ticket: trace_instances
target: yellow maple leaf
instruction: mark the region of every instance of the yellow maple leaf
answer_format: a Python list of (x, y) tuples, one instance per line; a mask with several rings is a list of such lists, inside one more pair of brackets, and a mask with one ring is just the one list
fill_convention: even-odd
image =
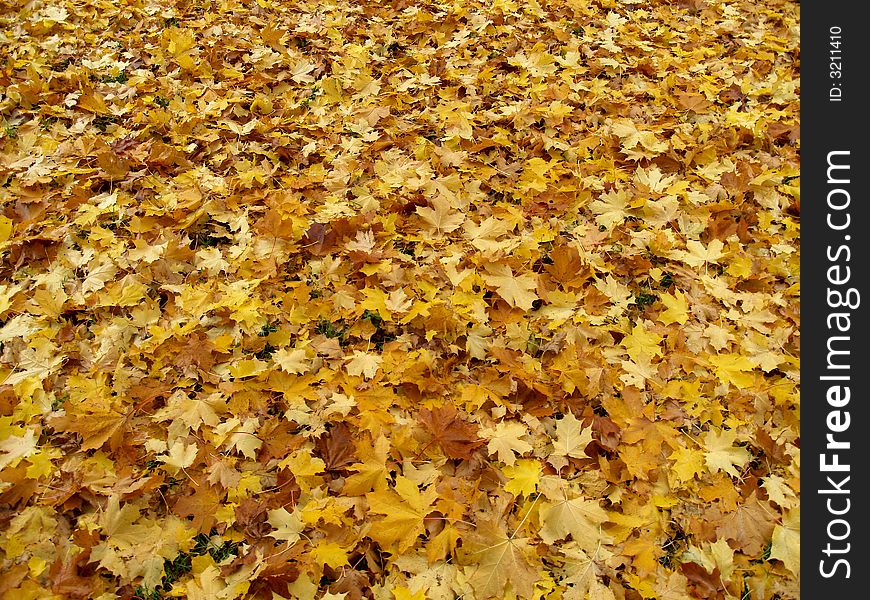
[(431, 539), (427, 545), (427, 558), (430, 564), (434, 563), (437, 561), (442, 560), (454, 551), (461, 536), (460, 532), (452, 525), (448, 523), (441, 532)]
[(27, 461), (29, 465), (26, 471), (27, 478), (32, 479), (38, 479), (54, 474), (56, 469), (52, 461), (61, 457), (62, 453), (58, 448), (48, 448), (43, 448), (34, 454), (27, 457)]
[(490, 454), (497, 454), (498, 460), (508, 465), (514, 465), (516, 461), (516, 454), (522, 454), (533, 449), (532, 445), (520, 438), (528, 434), (528, 429), (524, 424), (513, 421), (504, 421), (491, 428), (483, 428), (479, 430), (479, 436), (489, 440), (487, 449)]
[(11, 237), (13, 229), (13, 223), (11, 219), (5, 216), (0, 216), (0, 244), (4, 243)]
[(568, 463), (566, 457), (581, 458), (589, 458), (585, 451), (586, 446), (593, 440), (591, 427), (584, 429), (581, 422), (572, 413), (568, 413), (556, 422), (556, 438), (553, 442), (553, 450), (547, 461), (559, 470)]
[(65, 360), (66, 356), (60, 352), (58, 347), (49, 340), (42, 337), (38, 337), (32, 340), (29, 345), (21, 351), (16, 365), (17, 371), (10, 373), (0, 382), (4, 385), (15, 385), (32, 376), (42, 380), (55, 371)]
[(281, 349), (275, 352), (272, 356), (273, 360), (286, 372), (293, 374), (302, 374), (306, 372), (312, 367), (307, 357), (308, 353), (305, 348), (295, 348), (293, 349)]
[(346, 478), (342, 493), (351, 496), (359, 495), (371, 491), (384, 491), (388, 486), (388, 476), (386, 463), (391, 442), (382, 434), (375, 442), (373, 447), (362, 446), (358, 453), (363, 462), (348, 466), (349, 470), (356, 471), (356, 473)]
[(353, 356), (345, 359), (346, 361), (345, 367), (349, 375), (358, 376), (362, 375), (366, 379), (373, 378), (383, 362), (383, 358), (377, 355), (355, 350)]
[(258, 426), (258, 420), (255, 418), (247, 418), (243, 423), (237, 418), (233, 417), (214, 428), (214, 433), (220, 441), (226, 445), (227, 450), (235, 449), (240, 452), (247, 458), (252, 459), (256, 458), (256, 452), (264, 442), (255, 434)]
[(392, 592), (394, 600), (426, 600), (426, 595), (423, 588), (418, 589), (417, 591), (412, 593), (410, 589), (404, 586), (400, 586), (393, 589)]
[(181, 439), (177, 439), (169, 449), (166, 454), (157, 455), (156, 459), (171, 467), (175, 468), (175, 472), (188, 467), (193, 463), (198, 452), (198, 447), (195, 442), (188, 445), (184, 443)]
[(610, 125), (610, 130), (621, 139), (622, 145), (624, 149), (632, 149), (639, 145), (646, 149), (656, 153), (665, 152), (668, 148), (668, 144), (657, 139), (654, 132), (643, 130), (639, 130), (633, 121), (626, 119), (622, 119)]
[(564, 539), (570, 534), (573, 540), (583, 548), (589, 550), (594, 550), (600, 542), (607, 539), (600, 526), (607, 520), (607, 513), (599, 506), (597, 502), (580, 497), (572, 498), (563, 497), (555, 502), (548, 504), (541, 509), (541, 519), (543, 526), (540, 532), (541, 538), (545, 543), (551, 544), (558, 540)]
[(415, 482), (403, 476), (396, 477), (395, 491), (385, 490), (366, 494), (371, 512), (386, 515), (385, 518), (372, 524), (369, 536), (385, 548), (396, 548), (399, 552), (403, 552), (415, 545), (417, 536), (424, 532), (424, 519), (432, 510), (432, 506), (438, 495), (433, 486), (422, 493)]
[(660, 298), (662, 302), (666, 307), (666, 310), (660, 313), (657, 318), (661, 322), (666, 325), (677, 323), (681, 325), (686, 323), (688, 319), (688, 304), (685, 295), (679, 290), (675, 290), (675, 294), (663, 293)]
[(743, 389), (752, 385), (755, 379), (752, 373), (748, 372), (753, 370), (756, 366), (754, 362), (745, 356), (738, 354), (720, 354), (710, 357), (709, 361), (715, 368), (716, 376), (723, 381), (730, 383), (739, 389)]
[(541, 192), (546, 190), (549, 180), (548, 173), (557, 161), (548, 162), (538, 157), (532, 157), (526, 164), (518, 184), (519, 189), (524, 192), (532, 190)]
[(713, 428), (703, 436), (703, 443), (706, 450), (705, 455), (706, 464), (712, 473), (722, 471), (734, 477), (739, 477), (740, 473), (735, 467), (743, 469), (753, 456), (745, 447), (733, 446), (737, 436), (736, 430), (721, 430), (717, 433)]
[(500, 264), (488, 267), (489, 272), (483, 276), (485, 283), (495, 288), (497, 293), (512, 307), (528, 310), (532, 308), (533, 302), (539, 298), (534, 291), (537, 287), (537, 282), (535, 276), (525, 273), (516, 277), (508, 265)]
[(268, 363), (255, 358), (256, 359), (243, 359), (230, 366), (229, 370), (229, 374), (236, 379), (242, 379), (255, 376), (265, 371), (268, 367)]
[(786, 513), (783, 517), (782, 525), (777, 524), (774, 528), (770, 553), (770, 559), (781, 560), (788, 570), (796, 576), (800, 575), (800, 508), (796, 507)]
[(636, 323), (629, 334), (622, 338), (621, 345), (626, 348), (630, 357), (633, 361), (638, 362), (643, 354), (649, 358), (656, 356), (663, 356), (663, 352), (659, 344), (663, 340), (662, 336), (647, 330), (643, 323)]
[(687, 250), (674, 250), (667, 256), (680, 260), (693, 267), (699, 267), (708, 263), (716, 263), (726, 254), (722, 251), (725, 244), (720, 240), (714, 238), (705, 248), (704, 244), (696, 240), (689, 240), (686, 244)]
[(322, 566), (327, 566), (336, 569), (348, 564), (348, 551), (344, 549), (337, 543), (320, 541), (311, 551), (310, 555), (315, 564)]
[(20, 460), (25, 459), (36, 453), (38, 437), (35, 432), (35, 428), (30, 427), (26, 430), (23, 436), (11, 435), (0, 441), (0, 459), (0, 469), (4, 469), (8, 466), (16, 466)]
[(223, 413), (227, 410), (226, 401), (222, 394), (218, 392), (204, 396), (198, 396), (191, 397), (186, 393), (179, 391), (170, 396), (165, 407), (155, 412), (153, 416), (156, 421), (174, 420), (178, 419), (189, 428), (195, 431), (203, 424), (213, 427), (217, 426), (221, 420), (217, 413)]
[(325, 471), (325, 464), (323, 460), (317, 457), (313, 457), (310, 452), (304, 451), (297, 451), (278, 462), (281, 469), (289, 469), (293, 474), (303, 491), (310, 491), (311, 488), (320, 483), (321, 479), (318, 474)]
[(624, 190), (620, 189), (602, 193), (599, 198), (589, 204), (589, 208), (596, 217), (595, 221), (599, 225), (608, 229), (622, 222), (628, 214), (628, 210), (636, 205)]
[(703, 452), (686, 448), (677, 448), (668, 458), (675, 462), (670, 471), (676, 475), (676, 481), (680, 484), (684, 484), (690, 481), (697, 475), (703, 472), (703, 468), (705, 463)]
[(477, 525), (474, 535), (469, 538), (467, 546), (463, 545), (461, 562), (466, 565), (465, 571), (479, 598), (504, 598), (507, 584), (511, 584), (515, 593), (526, 598), (531, 597), (535, 584), (539, 578), (538, 572), (531, 564), (528, 556), (530, 552), (527, 538), (508, 536), (496, 520), (487, 520)]
[(517, 496), (522, 495), (529, 496), (536, 492), (542, 471), (542, 467), (539, 461), (534, 459), (519, 459), (516, 465), (510, 466), (506, 466), (501, 470), (509, 479), (508, 483), (504, 486), (505, 490)]
[(417, 207), (416, 212), (429, 226), (429, 233), (436, 235), (442, 235), (445, 233), (449, 233), (459, 228), (466, 219), (465, 215), (454, 210), (447, 199), (442, 196), (438, 196), (431, 200), (432, 207)]

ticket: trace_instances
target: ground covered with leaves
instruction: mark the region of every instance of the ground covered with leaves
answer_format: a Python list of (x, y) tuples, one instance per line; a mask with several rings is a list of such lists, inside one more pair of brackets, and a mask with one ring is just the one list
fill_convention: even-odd
[(781, 0), (355, 2), (99, 0), (12, 2), (0, 7), (0, 344), (0, 596), (12, 598), (489, 600), (795, 599), (799, 582), (799, 5)]

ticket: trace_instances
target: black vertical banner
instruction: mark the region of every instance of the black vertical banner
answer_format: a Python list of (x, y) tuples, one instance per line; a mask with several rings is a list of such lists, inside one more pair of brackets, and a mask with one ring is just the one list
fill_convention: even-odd
[(867, 327), (870, 292), (868, 281), (870, 254), (869, 218), (867, 208), (867, 101), (865, 91), (870, 31), (859, 13), (863, 4), (846, 2), (810, 2), (801, 7), (801, 196), (802, 200), (801, 225), (802, 292), (801, 297), (801, 380), (801, 585), (803, 598), (857, 598), (867, 594), (867, 479), (870, 475), (870, 426), (865, 389), (869, 372)]

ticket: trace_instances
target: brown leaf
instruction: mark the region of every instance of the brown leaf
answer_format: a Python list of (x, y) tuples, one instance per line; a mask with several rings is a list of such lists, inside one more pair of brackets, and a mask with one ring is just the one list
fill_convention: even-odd
[(13, 565), (5, 569), (0, 575), (0, 597), (5, 598), (14, 598), (12, 592), (17, 589), (29, 572), (29, 567), (25, 564)]
[(598, 433), (597, 440), (600, 446), (609, 452), (616, 452), (621, 436), (621, 428), (608, 417), (604, 416), (594, 415), (592, 422), (592, 430)]
[(261, 539), (250, 545), (247, 552), (233, 561), (231, 566), (235, 569), (255, 562), (261, 567), (256, 572), (256, 577), (251, 583), (249, 598), (271, 598), (273, 592), (284, 597), (290, 596), (287, 586), (298, 578), (299, 574), (298, 559), (299, 555), (305, 551), (303, 544), (295, 544), (289, 548), (276, 547), (272, 539)]
[(679, 92), (676, 95), (679, 107), (683, 109), (699, 113), (712, 105), (702, 94)]
[(759, 427), (755, 433), (755, 442), (753, 445), (761, 449), (769, 459), (778, 464), (785, 464), (789, 462), (790, 458), (786, 453), (784, 447), (775, 441), (765, 429)]
[(349, 428), (345, 423), (341, 422), (334, 426), (326, 433), (320, 436), (315, 443), (317, 453), (325, 463), (327, 470), (339, 470), (358, 461), (352, 435)]
[(209, 371), (215, 363), (215, 359), (213, 352), (216, 348), (204, 333), (197, 332), (189, 337), (186, 344), (180, 348), (175, 357), (175, 362), (176, 366), (183, 367), (195, 365), (204, 371)]
[(717, 566), (711, 573), (707, 572), (705, 568), (693, 562), (681, 563), (679, 568), (686, 577), (688, 581), (688, 588), (693, 591), (696, 597), (717, 600), (724, 600), (725, 596), (724, 594), (725, 590), (722, 586), (720, 570)]
[(746, 502), (738, 506), (735, 511), (725, 516), (716, 530), (717, 535), (737, 544), (737, 548), (749, 556), (754, 557), (760, 556), (765, 546), (771, 539), (774, 527), (774, 516), (776, 512), (768, 502), (760, 503), (754, 494)]
[(465, 414), (458, 411), (451, 405), (445, 405), (431, 410), (423, 408), (418, 415), (418, 420), (432, 436), (432, 442), (437, 443), (449, 458), (460, 459), (471, 459), (471, 453), (484, 442), (477, 435), (478, 427), (462, 418)]
[(373, 598), (371, 590), (371, 582), (367, 573), (358, 570), (342, 569), (338, 578), (333, 584), (329, 586), (329, 591), (334, 594), (346, 594), (346, 600), (362, 600), (365, 598)]
[(264, 440), (263, 446), (259, 449), (260, 454), (259, 457), (261, 461), (267, 462), (273, 458), (285, 458), (305, 442), (303, 437), (291, 432), (293, 428), (292, 424), (288, 420), (274, 418), (267, 421), (260, 427), (259, 434)]
[(269, 209), (262, 218), (255, 224), (255, 230), (262, 235), (272, 238), (281, 239), (289, 239), (293, 231), (291, 220), (284, 220), (280, 211), (273, 209)]
[(56, 431), (74, 432), (80, 434), (83, 439), (81, 450), (98, 449), (111, 439), (113, 448), (117, 448), (120, 444), (127, 418), (125, 414), (109, 410), (101, 413), (69, 414), (56, 417), (50, 421)]
[(550, 254), (553, 263), (545, 266), (545, 270), (555, 281), (559, 283), (565, 288), (579, 288), (591, 275), (590, 269), (581, 261), (578, 250), (572, 246), (566, 245), (559, 245)]
[(30, 479), (26, 477), (27, 463), (21, 463), (15, 467), (8, 466), (0, 471), (0, 483), (8, 484), (12, 484), (0, 494), (0, 505), (14, 506), (23, 501), (27, 501), (36, 493), (38, 486), (38, 481), (34, 479)]
[(193, 492), (179, 498), (173, 506), (173, 512), (180, 517), (191, 517), (191, 526), (200, 532), (209, 532), (216, 522), (215, 513), (222, 505), (223, 497), (216, 492), (208, 483), (203, 475), (193, 488)]
[(327, 224), (314, 222), (309, 228), (302, 240), (302, 246), (314, 256), (324, 256), (330, 253), (335, 247), (337, 240), (337, 236), (332, 228)]
[(272, 532), (272, 527), (267, 522), (267, 505), (261, 500), (253, 498), (247, 498), (240, 503), (235, 509), (236, 526), (240, 527), (250, 541), (255, 541), (267, 536)]
[(51, 581), (51, 588), (54, 593), (66, 598), (92, 598), (94, 581), (92, 577), (83, 577), (79, 575), (79, 566), (87, 563), (90, 552), (79, 552), (67, 560), (60, 556), (53, 562), (49, 572), (49, 577)]
[(103, 171), (110, 181), (119, 181), (125, 178), (129, 171), (129, 165), (128, 161), (110, 149), (107, 149), (97, 154), (97, 164)]

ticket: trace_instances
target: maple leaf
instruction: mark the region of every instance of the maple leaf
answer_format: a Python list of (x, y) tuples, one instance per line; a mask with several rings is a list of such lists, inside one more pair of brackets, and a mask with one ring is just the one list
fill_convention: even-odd
[(337, 569), (344, 565), (348, 565), (348, 552), (335, 542), (327, 542), (321, 541), (311, 550), (310, 555), (313, 562), (318, 565), (323, 566), (328, 566), (333, 569)]
[(637, 362), (644, 356), (651, 358), (655, 356), (662, 356), (663, 352), (660, 346), (663, 337), (655, 333), (648, 331), (643, 323), (636, 323), (629, 334), (623, 337), (621, 344), (626, 348), (629, 355), (632, 360)]
[(435, 235), (441, 235), (452, 232), (460, 227), (466, 218), (462, 213), (456, 213), (446, 198), (438, 196), (431, 200), (432, 208), (428, 207), (417, 207), (416, 212), (429, 226), (429, 232)]
[(580, 497), (569, 497), (572, 493), (559, 478), (547, 477), (541, 486), (544, 494), (550, 501), (540, 510), (542, 526), (540, 533), (541, 538), (545, 543), (552, 544), (558, 540), (565, 539), (569, 534), (584, 550), (593, 551), (601, 543), (609, 543), (611, 538), (602, 531), (602, 524), (608, 520), (608, 515), (595, 501)]
[(563, 418), (556, 421), (556, 438), (553, 443), (553, 449), (547, 461), (559, 470), (569, 463), (566, 457), (581, 458), (589, 458), (585, 451), (586, 446), (593, 441), (591, 428), (583, 429), (582, 424), (572, 413), (567, 413)]
[(346, 363), (345, 367), (349, 375), (358, 376), (362, 375), (365, 379), (370, 379), (374, 377), (383, 362), (383, 358), (377, 355), (355, 350), (353, 356), (345, 359)]
[(539, 578), (537, 571), (532, 565), (527, 557), (530, 552), (527, 538), (517, 538), (506, 534), (498, 522), (494, 520), (484, 520), (478, 524), (473, 535), (469, 537), (467, 547), (463, 546), (461, 562), (467, 565), (465, 571), (480, 600), (505, 597), (506, 586), (510, 584), (515, 592), (522, 597), (531, 597), (535, 584)]
[(235, 449), (243, 454), (247, 458), (252, 459), (256, 458), (256, 452), (262, 445), (264, 441), (255, 434), (258, 426), (258, 420), (255, 418), (249, 418), (242, 422), (237, 418), (233, 417), (214, 428), (214, 433), (226, 446), (228, 450)]
[(401, 587), (392, 589), (394, 600), (426, 600), (426, 593), (422, 588), (413, 593), (409, 588), (402, 586)]
[(98, 449), (111, 439), (114, 441), (122, 432), (127, 420), (127, 415), (109, 410), (101, 413), (69, 414), (56, 417), (51, 422), (57, 430), (74, 432), (80, 434), (83, 439), (81, 450)]
[(374, 522), (368, 535), (386, 549), (395, 549), (400, 553), (415, 545), (417, 536), (424, 532), (423, 520), (432, 510), (432, 506), (438, 494), (433, 487), (421, 493), (415, 482), (403, 476), (396, 477), (395, 491), (385, 490), (366, 494), (371, 513), (387, 515), (384, 519)]
[(219, 509), (222, 508), (223, 498), (207, 482), (206, 478), (202, 477), (197, 483), (192, 492), (179, 498), (172, 507), (173, 512), (180, 517), (191, 517), (191, 526), (200, 532), (209, 532), (218, 519)]
[(723, 471), (734, 477), (740, 477), (740, 472), (734, 467), (738, 467), (742, 470), (752, 457), (749, 451), (743, 447), (733, 445), (736, 439), (737, 432), (733, 430), (721, 430), (717, 432), (711, 428), (704, 436), (703, 441), (705, 449), (705, 462), (712, 473)]
[(759, 556), (771, 538), (775, 526), (770, 517), (774, 512), (768, 503), (759, 502), (754, 492), (734, 511), (723, 517), (716, 526), (716, 533), (719, 537), (734, 541), (737, 549), (741, 550), (749, 556)]
[(380, 434), (373, 446), (361, 445), (358, 453), (363, 462), (350, 465), (347, 469), (357, 472), (346, 478), (342, 493), (350, 496), (359, 495), (371, 491), (384, 491), (388, 486), (388, 475), (386, 463), (390, 447), (390, 441), (384, 436)]
[(771, 475), (764, 478), (762, 486), (767, 493), (770, 500), (786, 509), (790, 509), (797, 505), (799, 501), (795, 492), (788, 486), (786, 481), (777, 475)]
[(537, 289), (537, 282), (533, 276), (526, 274), (515, 276), (508, 265), (501, 264), (488, 267), (488, 273), (483, 276), (487, 285), (494, 287), (496, 291), (510, 306), (527, 310), (531, 309), (534, 302), (539, 297), (532, 290)]
[(198, 395), (193, 397), (179, 391), (173, 394), (167, 402), (167, 406), (155, 412), (154, 417), (156, 421), (178, 420), (194, 431), (198, 429), (204, 424), (211, 427), (217, 426), (221, 420), (218, 414), (227, 411), (226, 401), (222, 394), (218, 392), (202, 397)]
[(356, 460), (355, 448), (352, 442), (353, 437), (350, 429), (346, 423), (340, 422), (317, 439), (315, 446), (324, 463), (325, 468), (329, 470), (339, 470)]
[(38, 437), (35, 432), (35, 428), (29, 428), (25, 431), (23, 436), (11, 435), (0, 441), (0, 450), (3, 454), (0, 457), (0, 469), (4, 469), (9, 466), (16, 466), (21, 459), (25, 459), (37, 452), (37, 445)]
[(286, 372), (294, 374), (301, 374), (307, 372), (311, 367), (310, 363), (307, 357), (308, 354), (304, 348), (296, 348), (291, 350), (287, 349), (282, 349), (275, 352), (272, 356), (273, 360)]
[(413, 300), (407, 296), (405, 289), (392, 290), (384, 302), (384, 305), (388, 312), (393, 313), (405, 313), (413, 306)]
[[(165, 594), (194, 600), (243, 598), (557, 598), (579, 600), (723, 598), (750, 589), (758, 596), (799, 597), (799, 420), (795, 405), (799, 360), (799, 80), (792, 59), (799, 52), (799, 4), (770, 3), (775, 19), (744, 2), (705, 8), (704, 1), (659, 2), (519, 3), (514, 0), (449, 7), (340, 2), (292, 12), (273, 0), (222, 1), (220, 22), (162, 0), (131, 5), (127, 20), (86, 0), (70, 3), (4, 3), (3, 22), (25, 24), (3, 39), (18, 62), (4, 72), (1, 182), (9, 199), (0, 218), (0, 320), (0, 504), (13, 508), (0, 527), (6, 569), (0, 576), (0, 597), (97, 597)], [(659, 44), (662, 30), (690, 43)], [(70, 522), (69, 542), (51, 535)]]
[(106, 539), (94, 547), (91, 553), (91, 561), (124, 578), (131, 579), (142, 576), (146, 585), (153, 586), (160, 582), (164, 560), (178, 553), (177, 535), (190, 535), (189, 531), (177, 520), (167, 522), (166, 530), (149, 518), (142, 516), (139, 507), (132, 503), (121, 504), (119, 495), (113, 494), (109, 499), (100, 520)]
[(787, 512), (783, 519), (782, 525), (778, 524), (774, 526), (770, 554), (771, 559), (781, 560), (789, 571), (796, 576), (800, 576), (800, 508), (798, 507)]
[(667, 151), (667, 143), (658, 140), (653, 132), (644, 130), (638, 130), (634, 122), (627, 120), (621, 120), (612, 124), (610, 128), (612, 132), (620, 138), (624, 149), (632, 149), (639, 145), (646, 149), (657, 153)]
[(195, 365), (205, 371), (209, 371), (215, 363), (213, 352), (216, 348), (207, 337), (199, 335), (193, 335), (189, 339), (187, 344), (181, 348), (176, 357), (175, 364), (181, 367)]
[(488, 217), (478, 224), (468, 220), (464, 225), (464, 232), (463, 236), (477, 249), (487, 252), (492, 252), (501, 248), (506, 247), (505, 243), (497, 240), (515, 227), (511, 222), (493, 217)]
[(3, 385), (15, 385), (30, 377), (36, 377), (40, 379), (44, 379), (60, 366), (66, 358), (50, 340), (43, 338), (36, 338), (20, 354), (17, 365), (18, 371), (8, 374), (2, 382)]
[(666, 191), (670, 185), (674, 183), (676, 176), (665, 176), (657, 166), (654, 165), (647, 169), (638, 168), (635, 173), (634, 179), (641, 189), (645, 189), (655, 193), (661, 193)]
[(666, 325), (674, 323), (685, 324), (688, 319), (688, 304), (685, 296), (680, 290), (676, 290), (673, 295), (666, 293), (661, 295), (660, 299), (667, 309), (660, 313), (656, 319)]
[(524, 424), (511, 421), (504, 421), (491, 428), (484, 428), (479, 431), (480, 436), (488, 440), (487, 451), (491, 454), (497, 454), (499, 461), (511, 466), (516, 463), (516, 454), (523, 454), (533, 449), (532, 445), (521, 438), (529, 432)]
[(532, 157), (526, 164), (521, 177), (518, 183), (520, 190), (525, 191), (533, 190), (538, 191), (546, 191), (549, 179), (547, 175), (556, 161), (549, 162), (537, 157)]
[(577, 249), (569, 245), (559, 245), (554, 248), (550, 255), (552, 263), (545, 266), (544, 269), (554, 280), (560, 283), (567, 288), (578, 288), (590, 277), (591, 272), (584, 264)]
[(441, 532), (431, 539), (427, 546), (427, 558), (430, 564), (443, 559), (454, 552), (461, 537), (461, 532), (452, 525), (448, 523)]
[(522, 495), (529, 496), (535, 493), (541, 476), (542, 470), (541, 464), (538, 460), (530, 459), (519, 459), (516, 465), (503, 467), (503, 472), (510, 479), (503, 489), (517, 496)]
[(477, 437), (477, 427), (463, 419), (460, 413), (451, 405), (445, 405), (431, 410), (427, 409), (422, 409), (419, 414), (419, 420), (432, 436), (432, 441), (438, 444), (449, 458), (460, 459), (470, 459), (472, 451), (481, 445), (483, 441)]
[(186, 445), (182, 440), (176, 440), (168, 450), (167, 454), (158, 455), (156, 459), (172, 467), (176, 470), (184, 469), (192, 465), (198, 452), (198, 447), (196, 443)]
[(607, 275), (604, 280), (600, 280), (595, 283), (595, 287), (599, 290), (615, 305), (614, 308), (617, 314), (627, 307), (633, 295), (627, 286), (623, 285), (615, 278), (611, 275)]
[(696, 240), (690, 240), (686, 243), (687, 251), (675, 250), (670, 253), (668, 257), (680, 260), (693, 267), (699, 267), (709, 263), (716, 263), (725, 255), (722, 251), (724, 245), (721, 240), (714, 239), (706, 247), (700, 242)]
[(705, 454), (701, 451), (685, 448), (676, 448), (668, 458), (675, 461), (672, 470), (681, 485), (693, 480), (695, 476), (702, 473), (705, 463)]
[(324, 461), (316, 457), (311, 457), (310, 448), (303, 452), (297, 451), (280, 461), (278, 465), (281, 469), (289, 469), (303, 492), (308, 492), (322, 481), (318, 474), (324, 472), (326, 468)]
[(654, 587), (655, 598), (662, 600), (692, 600), (687, 589), (687, 578), (681, 573), (677, 572), (673, 572), (666, 577), (658, 577)]
[(739, 389), (749, 387), (754, 381), (754, 376), (747, 372), (753, 370), (756, 366), (754, 362), (745, 356), (738, 354), (722, 354), (709, 357), (709, 361), (716, 369), (716, 376), (723, 381), (730, 383)]

